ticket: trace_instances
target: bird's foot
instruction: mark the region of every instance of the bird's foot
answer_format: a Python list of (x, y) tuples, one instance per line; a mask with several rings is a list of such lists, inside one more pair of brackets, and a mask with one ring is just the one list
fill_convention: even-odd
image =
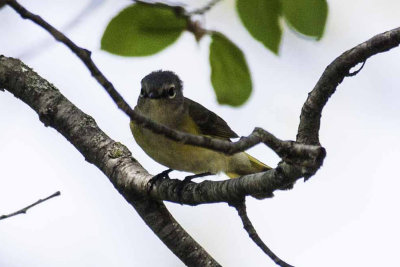
[(185, 185), (186, 185), (191, 182), (192, 179), (212, 175), (212, 173), (208, 172), (204, 172), (206, 173), (202, 173), (193, 175), (186, 176), (182, 182), (178, 184), (177, 188), (176, 188), (179, 200), (180, 199), (182, 198), (182, 191)]
[(157, 182), (164, 179), (170, 179), (169, 174), (172, 170), (173, 171), (172, 169), (168, 169), (156, 175), (149, 180), (148, 185), (148, 194), (152, 189), (153, 187), (156, 183)]

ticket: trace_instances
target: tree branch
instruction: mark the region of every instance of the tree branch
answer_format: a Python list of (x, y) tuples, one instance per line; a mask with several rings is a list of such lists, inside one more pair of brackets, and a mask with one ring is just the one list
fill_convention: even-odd
[(246, 208), (245, 201), (243, 198), (243, 200), (233, 203), (229, 204), (232, 206), (237, 210), (239, 216), (242, 221), (244, 229), (245, 229), (249, 236), (254, 242), (258, 247), (260, 247), (263, 252), (268, 256), (278, 265), (282, 267), (293, 267), (293, 266), (287, 263), (282, 260), (271, 251), (262, 240), (257, 233), (249, 218), (248, 219)]
[(254, 196), (260, 199), (268, 197), (272, 197), (275, 190), (291, 188), (292, 185), (296, 180), (306, 176), (305, 168), (297, 168), (282, 161), (277, 168), (265, 172), (246, 175), (239, 178), (221, 181), (213, 181), (205, 180), (199, 183), (190, 182), (183, 185), (181, 180), (175, 179), (167, 179), (156, 182), (149, 193), (153, 198), (184, 204), (193, 205), (197, 205), (207, 203), (228, 202), (234, 202), (239, 200), (246, 196)]
[(188, 15), (202, 15), (204, 14), (213, 8), (217, 3), (221, 1), (222, 0), (212, 0), (204, 6), (198, 9), (194, 10), (190, 12), (188, 12)]
[(345, 52), (337, 58), (327, 67), (312, 91), (309, 94), (307, 99), (302, 108), (299, 127), (296, 141), (300, 143), (312, 145), (319, 145), (319, 134), (321, 114), (323, 108), (332, 94), (334, 93), (338, 85), (342, 82), (345, 77), (351, 76), (350, 71), (353, 67), (360, 63), (362, 63), (372, 56), (389, 50), (399, 45), (400, 43), (400, 27), (377, 35), (368, 40)]
[(1, 220), (15, 216), (21, 214), (26, 214), (27, 210), (35, 206), (52, 198), (60, 195), (60, 191), (58, 191), (43, 199), (40, 199), (34, 203), (23, 208), (17, 211), (6, 215), (2, 215), (0, 216), (0, 220)]
[(94, 119), (81, 111), (63, 96), (55, 87), (17, 59), (0, 56), (0, 88), (6, 89), (27, 104), (38, 113), (40, 120), (47, 126), (51, 126), (63, 135), (85, 158), (88, 162), (93, 164), (105, 174), (120, 193), (136, 210), (145, 222), (164, 243), (181, 261), (190, 266), (220, 266), (175, 220), (162, 202), (150, 199), (145, 194), (141, 194), (131, 186), (137, 180), (147, 184), (147, 180), (151, 177), (147, 172), (131, 155), (130, 151), (123, 145), (109, 138), (97, 125)]
[(308, 146), (300, 145), (294, 142), (280, 140), (268, 132), (260, 128), (256, 128), (250, 136), (246, 137), (242, 137), (238, 142), (230, 142), (205, 136), (200, 136), (173, 130), (163, 125), (157, 123), (133, 111), (133, 110), (114, 87), (100, 71), (91, 58), (91, 52), (78, 46), (67, 37), (44, 20), (41, 17), (30, 12), (14, 0), (5, 0), (5, 2), (24, 18), (32, 21), (50, 33), (56, 40), (65, 44), (71, 51), (77, 55), (89, 70), (94, 78), (100, 83), (121, 110), (127, 114), (137, 125), (142, 125), (156, 133), (163, 135), (173, 140), (186, 144), (208, 148), (228, 154), (232, 154), (246, 150), (260, 143), (264, 143), (272, 149), (285, 160), (297, 165), (306, 166), (312, 165), (313, 169), (318, 168), (322, 163), (326, 151), (321, 146)]

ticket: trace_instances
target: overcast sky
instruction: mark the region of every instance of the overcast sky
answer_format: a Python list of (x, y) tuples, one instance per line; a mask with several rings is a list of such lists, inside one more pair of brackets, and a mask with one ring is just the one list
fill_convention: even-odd
[[(400, 215), (398, 210), (400, 178), (398, 170), (400, 122), (400, 48), (370, 58), (357, 76), (344, 80), (323, 111), (320, 139), (328, 153), (324, 165), (307, 183), (299, 180), (292, 191), (276, 192), (274, 198), (261, 201), (248, 198), (248, 213), (260, 235), (274, 252), (289, 263), (298, 266), (399, 266)], [(244, 51), (252, 74), (254, 89), (252, 96), (244, 106), (236, 108), (218, 105), (210, 83), (208, 57), (209, 38), (204, 38), (198, 45), (191, 34), (185, 32), (175, 44), (155, 56), (142, 58), (122, 58), (100, 50), (100, 39), (107, 22), (131, 1), (104, 1), (26, 0), (21, 3), (67, 33), (77, 44), (92, 51), (94, 61), (120, 92), (134, 106), (136, 102), (141, 78), (153, 70), (166, 69), (175, 71), (184, 82), (184, 94), (220, 114), (239, 135), (247, 135), (258, 125), (282, 139), (295, 139), (302, 104), (327, 65), (343, 52), (379, 33), (400, 26), (400, 2), (396, 0), (329, 0), (329, 15), (325, 34), (319, 42), (303, 38), (290, 30), (284, 22), (284, 34), (279, 56), (275, 56), (248, 35), (235, 12), (233, 0), (223, 0), (205, 18), (206, 28), (221, 30)], [(27, 214), (0, 221), (0, 266), (24, 267), (79, 266), (184, 266), (157, 238), (99, 170), (85, 161), (79, 152), (53, 129), (44, 127), (30, 108), (7, 92), (0, 92), (0, 215), (12, 212), (60, 189), (62, 195), (30, 210)], [(118, 109), (77, 58), (62, 45), (55, 42), (38, 26), (23, 20), (12, 10), (7, 7), (0, 10), (0, 54), (20, 58), (46, 79), (54, 84), (65, 96), (86, 113), (94, 117), (99, 126), (112, 138), (128, 146), (137, 160), (151, 173), (156, 174), (166, 168), (149, 159), (131, 137), (127, 117)], [(248, 238), (234, 210), (225, 204), (190, 207), (167, 203), (168, 208), (185, 229), (223, 266), (275, 266)], [(258, 146), (249, 152), (268, 165), (275, 166), (280, 159), (266, 147)], [(185, 173), (173, 172), (172, 177), (184, 177)], [(226, 179), (223, 175), (210, 179)], [(71, 24), (71, 20), (78, 16), (78, 20)]]

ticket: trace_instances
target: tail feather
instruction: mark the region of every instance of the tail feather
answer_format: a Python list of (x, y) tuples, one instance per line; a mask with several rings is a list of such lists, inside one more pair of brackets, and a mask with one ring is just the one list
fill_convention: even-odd
[(244, 170), (238, 171), (234, 171), (226, 172), (227, 176), (231, 178), (236, 178), (244, 175), (249, 174), (266, 171), (271, 169), (272, 168), (253, 157), (246, 153), (244, 153), (249, 160), (250, 162), (250, 168), (248, 168), (245, 172)]
[(258, 172), (266, 171), (272, 169), (271, 167), (263, 163), (250, 155), (246, 153), (245, 153), (247, 157), (248, 157), (253, 168), (258, 170)]

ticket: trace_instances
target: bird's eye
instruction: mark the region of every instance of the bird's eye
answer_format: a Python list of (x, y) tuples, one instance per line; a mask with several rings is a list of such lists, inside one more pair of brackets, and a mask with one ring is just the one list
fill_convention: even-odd
[(142, 88), (140, 92), (140, 97), (144, 97), (145, 96), (145, 92), (143, 88)]
[(176, 96), (176, 91), (174, 86), (171, 86), (168, 90), (168, 97), (172, 99), (173, 98)]

